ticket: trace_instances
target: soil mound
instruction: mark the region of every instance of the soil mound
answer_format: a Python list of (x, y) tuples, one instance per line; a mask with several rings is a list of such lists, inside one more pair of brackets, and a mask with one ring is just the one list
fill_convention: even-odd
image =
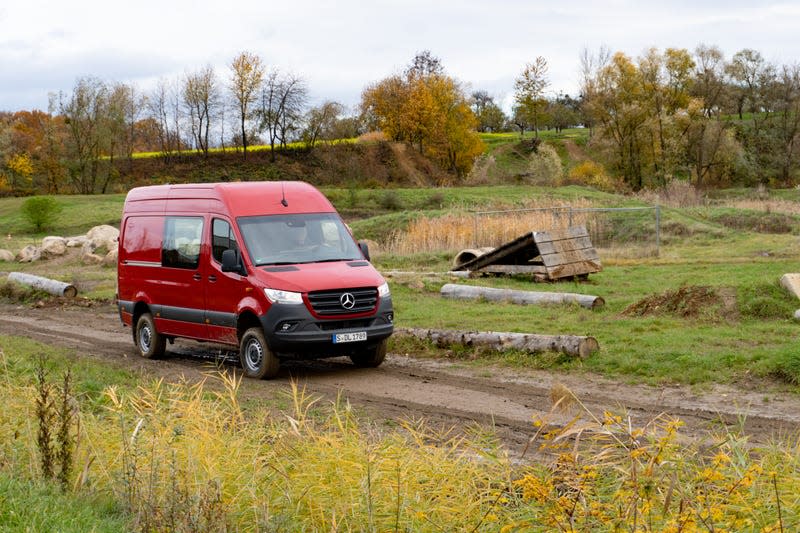
[(685, 286), (675, 290), (649, 296), (627, 307), (622, 314), (629, 316), (673, 315), (687, 318), (691, 318), (709, 314), (709, 311), (715, 311), (724, 305), (723, 299), (716, 290), (708, 286)]

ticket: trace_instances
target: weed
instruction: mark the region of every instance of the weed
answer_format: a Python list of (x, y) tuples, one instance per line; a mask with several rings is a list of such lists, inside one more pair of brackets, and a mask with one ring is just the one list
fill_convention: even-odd
[(399, 195), (395, 191), (389, 190), (384, 192), (381, 196), (379, 201), (379, 205), (384, 209), (391, 211), (398, 211), (402, 209), (403, 205)]
[[(73, 466), (73, 457), (75, 449), (76, 417), (73, 402), (71, 373), (69, 369), (64, 373), (61, 389), (54, 393), (52, 384), (47, 380), (44, 356), (40, 355), (36, 370), (37, 396), (35, 402), (35, 412), (38, 424), (37, 445), (40, 457), (42, 474), (45, 479), (57, 479), (64, 490), (68, 488)], [(53, 428), (57, 429), (54, 436)]]
[(737, 299), (739, 311), (743, 317), (763, 320), (776, 319), (784, 319), (792, 316), (797, 304), (778, 283), (758, 283), (739, 287), (737, 293)]

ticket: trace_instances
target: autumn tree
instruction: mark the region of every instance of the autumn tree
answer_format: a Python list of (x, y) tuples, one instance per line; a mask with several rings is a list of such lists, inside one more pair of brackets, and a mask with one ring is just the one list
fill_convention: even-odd
[(469, 101), (459, 83), (445, 74), (440, 61), (426, 50), (416, 56), (402, 74), (393, 75), (364, 89), (361, 104), (362, 114), (367, 125), (375, 129), (380, 129), (390, 140), (410, 143), (419, 151), (429, 156), (459, 176), (465, 175), (469, 170), (475, 157), (483, 151), (483, 145), (475, 132), (477, 122)]
[(240, 126), (241, 140), (244, 157), (246, 157), (248, 142), (248, 132), (247, 125), (252, 116), (252, 107), (255, 103), (264, 79), (265, 68), (261, 59), (258, 55), (245, 51), (236, 56), (231, 63), (230, 67), (232, 72), (230, 87), (236, 107), (238, 121)]
[(308, 147), (313, 148), (318, 140), (333, 140), (337, 138), (336, 125), (339, 117), (344, 111), (344, 106), (338, 102), (330, 101), (326, 101), (318, 106), (312, 107), (306, 114), (306, 124), (302, 136), (304, 142)]
[(547, 76), (548, 66), (544, 57), (539, 56), (531, 63), (526, 64), (521, 74), (515, 81), (515, 101), (520, 112), (526, 114), (536, 137), (538, 138), (538, 132), (547, 104), (544, 94), (545, 89), (550, 85)]

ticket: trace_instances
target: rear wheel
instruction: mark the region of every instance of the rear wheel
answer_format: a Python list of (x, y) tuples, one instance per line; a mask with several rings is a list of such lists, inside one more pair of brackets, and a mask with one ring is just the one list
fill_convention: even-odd
[(378, 367), (384, 360), (386, 355), (388, 340), (384, 338), (379, 344), (350, 355), (350, 358), (356, 367)]
[(136, 344), (141, 356), (148, 359), (153, 359), (162, 357), (165, 352), (166, 338), (157, 331), (154, 322), (152, 315), (149, 313), (144, 313), (139, 317), (136, 327)]
[(269, 348), (261, 328), (254, 327), (247, 330), (242, 337), (240, 344), (240, 361), (246, 376), (258, 379), (264, 379), (273, 377), (278, 373), (279, 367), (279, 360)]

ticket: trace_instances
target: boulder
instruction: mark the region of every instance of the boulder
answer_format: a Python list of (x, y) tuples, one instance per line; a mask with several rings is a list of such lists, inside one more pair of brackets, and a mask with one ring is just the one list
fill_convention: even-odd
[(116, 266), (118, 258), (118, 247), (114, 246), (105, 256), (102, 261), (102, 265), (109, 267)]
[(794, 317), (796, 320), (800, 320), (800, 309), (799, 309), (794, 312)]
[(81, 247), (88, 243), (89, 239), (84, 235), (78, 236), (70, 237), (66, 239), (66, 246), (71, 248), (74, 247)]
[(42, 253), (45, 257), (58, 256), (66, 254), (66, 239), (61, 237), (53, 236), (43, 238), (41, 247)]
[(37, 261), (41, 258), (42, 252), (41, 248), (33, 245), (28, 245), (19, 252), (16, 257), (19, 262), (32, 262)]
[(6, 262), (10, 262), (14, 260), (14, 255), (11, 251), (4, 249), (0, 249), (0, 261)]
[(90, 229), (86, 236), (89, 241), (91, 242), (95, 249), (103, 247), (109, 251), (117, 245), (119, 234), (119, 230), (109, 225), (100, 225)]
[(84, 253), (81, 258), (82, 263), (88, 265), (92, 265), (101, 264), (104, 258), (103, 257), (93, 253)]

